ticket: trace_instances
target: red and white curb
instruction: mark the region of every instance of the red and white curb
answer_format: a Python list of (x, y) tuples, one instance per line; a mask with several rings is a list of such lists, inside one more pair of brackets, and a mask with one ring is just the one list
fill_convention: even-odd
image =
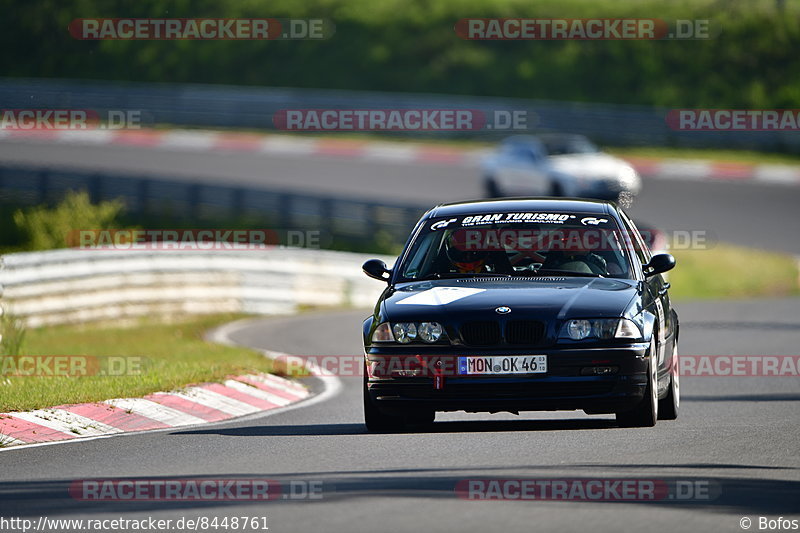
[(206, 383), (171, 392), (159, 392), (140, 398), (111, 399), (103, 402), (67, 405), (25, 412), (0, 413), (0, 446), (5, 448), (18, 445), (69, 440), (132, 432), (190, 426), (220, 421), (286, 407), (310, 396), (308, 389), (299, 383), (270, 374), (250, 374), (231, 377), (222, 383)]
[(303, 157), (312, 156), (328, 156), (381, 161), (456, 164), (475, 165), (486, 152), (454, 147), (395, 142), (381, 142), (339, 139), (303, 138), (299, 136), (196, 130), (99, 130), (0, 130), (0, 139), (13, 139), (83, 145), (111, 145), (144, 147), (169, 151), (182, 151), (230, 153), (244, 152)]
[[(0, 139), (36, 140), (68, 144), (133, 146), (172, 151), (184, 151), (230, 153), (255, 153), (301, 157), (316, 156), (402, 163), (444, 164), (476, 167), (489, 151), (447, 146), (428, 145), (416, 143), (363, 141), (352, 139), (304, 138), (297, 136), (200, 130), (98, 130), (0, 130)], [(685, 180), (768, 183), (800, 185), (800, 165), (756, 164), (690, 159), (672, 159), (629, 157), (628, 161), (646, 178)]]

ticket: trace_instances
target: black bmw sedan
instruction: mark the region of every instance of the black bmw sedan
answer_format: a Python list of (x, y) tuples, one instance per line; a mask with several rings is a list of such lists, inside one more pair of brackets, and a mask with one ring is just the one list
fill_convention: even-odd
[(676, 419), (679, 405), (679, 382), (677, 368), (678, 317), (671, 305), (664, 273), (676, 265), (671, 254), (652, 255), (632, 220), (612, 202), (573, 199), (533, 198), (476, 201), (440, 205), (427, 212), (416, 225), (393, 269), (376, 259), (363, 264), (365, 274), (388, 283), (373, 312), (362, 324), (365, 350), (364, 413), (368, 430), (391, 431), (433, 422), (436, 411), (509, 412), (548, 410), (582, 410), (589, 414), (615, 414), (620, 426), (654, 426), (657, 419)]

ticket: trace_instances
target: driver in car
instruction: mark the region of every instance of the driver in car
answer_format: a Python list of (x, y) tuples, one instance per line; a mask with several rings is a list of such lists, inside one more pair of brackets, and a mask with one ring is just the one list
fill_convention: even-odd
[(467, 243), (463, 232), (456, 231), (448, 236), (445, 242), (447, 260), (449, 261), (448, 270), (452, 272), (463, 273), (495, 273), (512, 274), (513, 270), (506, 253), (503, 249), (497, 250), (491, 250), (483, 248), (476, 249)]
[(447, 249), (447, 256), (455, 270), (460, 273), (475, 273), (488, 272), (487, 267), (488, 252), (484, 250), (462, 250), (455, 246), (449, 245)]

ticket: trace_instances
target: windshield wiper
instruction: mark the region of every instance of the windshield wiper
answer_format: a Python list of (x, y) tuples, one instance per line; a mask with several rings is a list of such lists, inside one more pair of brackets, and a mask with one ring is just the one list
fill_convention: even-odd
[(496, 273), (491, 272), (471, 273), (458, 273), (452, 272), (450, 273), (433, 273), (420, 278), (415, 278), (415, 281), (438, 279), (452, 279), (461, 278), (484, 277), (514, 277), (510, 274)]
[(601, 274), (581, 272), (565, 270), (553, 269), (539, 269), (532, 274), (535, 275), (560, 275), (564, 276), (587, 277), (596, 277), (605, 278), (605, 276)]

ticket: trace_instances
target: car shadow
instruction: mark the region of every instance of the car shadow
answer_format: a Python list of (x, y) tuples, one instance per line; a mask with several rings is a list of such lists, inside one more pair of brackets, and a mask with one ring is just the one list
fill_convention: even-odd
[(703, 395), (682, 395), (681, 400), (695, 402), (787, 402), (800, 401), (800, 394), (794, 394), (788, 393), (786, 394), (754, 394), (732, 395), (711, 395), (707, 396)]
[[(476, 433), (499, 432), (530, 432), (615, 429), (619, 428), (613, 419), (562, 419), (564, 420), (476, 421), (440, 421), (431, 425), (410, 427), (402, 433)], [(244, 437), (283, 436), (331, 436), (371, 434), (362, 423), (341, 423), (337, 424), (261, 425), (199, 429), (174, 432), (170, 435), (216, 435)]]
[[(255, 472), (246, 474), (217, 473), (213, 475), (182, 475), (177, 478), (163, 476), (103, 478), (102, 482), (116, 485), (174, 481), (199, 483), (210, 480), (270, 480), (271, 499), (236, 498), (223, 501), (128, 499), (123, 501), (111, 499), (87, 500), (80, 493), (81, 480), (66, 480), (62, 479), (0, 482), (0, 516), (39, 516), (147, 513), (174, 510), (214, 510), (215, 515), (233, 514), (246, 511), (248, 507), (287, 505), (311, 506), (324, 503), (365, 502), (378, 498), (404, 499), (417, 498), (439, 500), (440, 509), (454, 511), (446, 502), (470, 499), (465, 487), (469, 482), (507, 479), (541, 481), (563, 480), (577, 469), (586, 469), (586, 465), (561, 464), (537, 466), (520, 465), (498, 468), (463, 468), (364, 470), (281, 473)], [(666, 493), (656, 499), (613, 501), (618, 504), (657, 506), (698, 510), (715, 513), (783, 515), (800, 500), (800, 480), (769, 479), (752, 476), (707, 476), (694, 471), (683, 475), (678, 471), (666, 475), (648, 474), (647, 479), (671, 487), (681, 486), (707, 487), (703, 497), (679, 498), (668, 497)], [(646, 466), (672, 470), (681, 465), (619, 465), (609, 463), (590, 465), (598, 469), (598, 476), (581, 475), (581, 479), (606, 481), (642, 479), (634, 471)], [(297, 485), (318, 487), (314, 498), (283, 498)], [(572, 505), (596, 505), (604, 502), (560, 501), (566, 511)], [(608, 475), (621, 466), (630, 468), (625, 474)], [(520, 475), (524, 470), (544, 470), (536, 475)], [(689, 466), (699, 469), (715, 469), (715, 464)], [(732, 468), (747, 468), (749, 465), (732, 465)], [(548, 469), (554, 473), (547, 476)]]

